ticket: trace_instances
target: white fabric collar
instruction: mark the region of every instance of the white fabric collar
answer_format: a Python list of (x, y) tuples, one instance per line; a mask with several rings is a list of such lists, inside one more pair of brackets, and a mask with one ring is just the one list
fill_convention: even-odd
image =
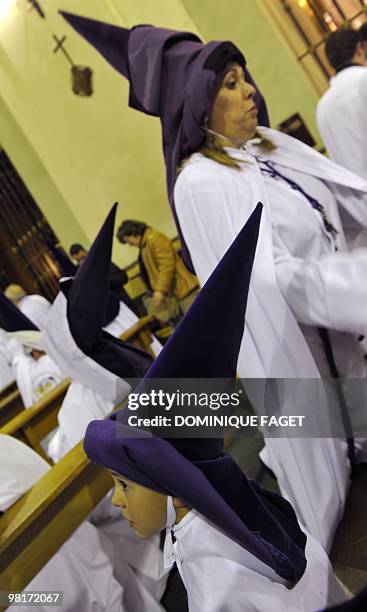
[(350, 66), (343, 69), (339, 72), (330, 78), (330, 86), (337, 81), (341, 81), (345, 79), (349, 78), (350, 74), (354, 72), (357, 73), (357, 72), (361, 72), (362, 70), (366, 70), (367, 66), (353, 65), (355, 66)]
[(175, 561), (175, 555), (174, 544), (172, 538), (172, 531), (176, 518), (176, 512), (173, 503), (173, 499), (171, 496), (167, 496), (167, 515), (166, 524), (165, 539), (163, 553), (163, 561), (165, 569), (171, 569)]

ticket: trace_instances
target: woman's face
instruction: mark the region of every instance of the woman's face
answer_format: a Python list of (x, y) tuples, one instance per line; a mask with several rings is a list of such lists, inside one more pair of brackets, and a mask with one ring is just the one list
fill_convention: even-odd
[(211, 111), (209, 119), (209, 128), (218, 133), (228, 138), (238, 146), (253, 137), (256, 131), (257, 125), (257, 108), (253, 99), (256, 92), (255, 88), (249, 83), (245, 81), (244, 73), (242, 67), (237, 63), (229, 66), (217, 92)]
[(133, 528), (138, 536), (143, 539), (148, 538), (161, 531), (166, 527), (167, 515), (167, 496), (152, 490), (129, 480), (115, 472), (111, 472), (115, 484), (115, 488), (112, 500), (113, 505), (121, 508), (124, 518), (129, 521), (130, 528)]

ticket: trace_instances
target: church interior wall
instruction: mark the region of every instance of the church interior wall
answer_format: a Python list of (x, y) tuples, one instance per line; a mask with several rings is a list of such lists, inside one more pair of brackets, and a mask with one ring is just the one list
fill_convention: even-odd
[[(84, 41), (71, 29), (56, 12), (61, 9), (129, 27), (140, 22), (193, 31), (206, 39), (232, 39), (244, 52), (251, 71), (267, 100), (273, 127), (294, 112), (300, 112), (316, 139), (314, 116), (317, 95), (258, 0), (231, 0), (229, 4), (207, 0), (115, 0), (87, 0), (49, 0), (45, 6), (46, 20), (41, 19), (35, 12), (26, 10), (26, 3), (7, 0), (9, 9), (0, 19), (0, 76), (2, 84), (0, 110), (0, 141), (66, 250), (74, 240), (89, 245), (113, 201), (120, 201), (117, 223), (124, 218), (138, 218), (173, 237), (176, 233), (166, 196), (159, 121), (128, 108), (128, 87), (126, 82)], [(91, 97), (79, 97), (71, 92), (70, 65), (60, 51), (53, 53), (54, 46), (53, 33), (60, 37), (66, 34), (65, 48), (75, 63), (89, 66), (93, 71), (94, 93)], [(116, 242), (113, 259), (120, 265), (126, 265), (137, 258), (135, 249), (122, 248)]]
[[(249, 69), (267, 102), (272, 127), (276, 127), (281, 122), (296, 112), (300, 113), (317, 143), (321, 143), (315, 120), (316, 107), (319, 97), (304, 71), (298, 62), (287, 41), (280, 33), (268, 10), (267, 0), (230, 0), (230, 2), (212, 2), (212, 0), (181, 0), (206, 40), (230, 39), (244, 52)], [(270, 0), (274, 5), (279, 0)]]

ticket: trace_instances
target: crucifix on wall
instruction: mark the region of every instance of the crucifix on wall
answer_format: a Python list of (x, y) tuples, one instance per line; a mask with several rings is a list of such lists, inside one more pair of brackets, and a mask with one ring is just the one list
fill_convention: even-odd
[(92, 71), (89, 67), (80, 66), (75, 64), (64, 46), (66, 40), (66, 36), (59, 38), (53, 33), (53, 38), (57, 44), (52, 52), (56, 53), (60, 50), (71, 65), (72, 89), (75, 94), (81, 96), (90, 96), (93, 94)]

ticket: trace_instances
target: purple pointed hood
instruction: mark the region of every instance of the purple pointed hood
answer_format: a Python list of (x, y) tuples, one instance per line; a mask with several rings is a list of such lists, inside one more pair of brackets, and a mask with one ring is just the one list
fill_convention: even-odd
[(27, 331), (25, 330), (39, 331), (38, 329), (28, 317), (20, 311), (18, 307), (13, 304), (1, 291), (0, 293), (0, 326), (8, 332)]
[[(223, 439), (181, 439), (177, 438), (162, 439), (127, 425), (126, 409), (110, 415), (107, 420), (90, 422), (86, 433), (84, 447), (89, 458), (96, 463), (114, 470), (129, 479), (156, 491), (178, 497), (209, 520), (231, 538), (273, 569), (284, 579), (295, 582), (303, 575), (306, 566), (304, 551), (306, 538), (300, 529), (291, 505), (278, 495), (263, 490), (258, 483), (248, 480), (229, 454), (223, 452)], [(243, 333), (248, 291), (261, 217), (261, 205), (258, 205), (245, 226), (209, 279), (182, 322), (147, 374), (147, 378), (180, 377), (235, 377), (238, 354)]]
[[(180, 229), (175, 209), (173, 193), (178, 168), (181, 161), (200, 148), (204, 141), (205, 134), (202, 128), (205, 117), (209, 114), (217, 87), (229, 63), (236, 61), (244, 68), (247, 81), (256, 86), (247, 69), (245, 59), (241, 51), (230, 42), (214, 41), (204, 44), (195, 34), (143, 25), (135, 27), (130, 30), (64, 12), (60, 13), (76, 31), (95, 47), (113, 68), (130, 81), (129, 106), (148, 114), (159, 117), (162, 125), (163, 151), (165, 161), (168, 196), (181, 240), (183, 257), (193, 271), (191, 260)], [(270, 126), (265, 100), (257, 88), (255, 101), (259, 111), (258, 120), (260, 125)]]
[[(59, 365), (67, 363), (69, 376), (76, 377), (87, 386), (93, 387), (82, 374), (86, 372), (90, 374), (91, 366), (85, 365), (80, 353), (101, 366), (106, 371), (122, 379), (139, 378), (146, 373), (152, 362), (152, 357), (143, 350), (112, 336), (103, 329), (107, 321), (111, 321), (119, 312), (119, 301), (109, 290), (112, 247), (117, 203), (115, 203), (107, 216), (86, 257), (74, 278), (63, 279), (60, 283), (60, 292), (51, 309), (44, 335), (49, 353)], [(104, 379), (101, 374), (101, 384), (103, 392)], [(66, 342), (65, 331), (70, 339)], [(98, 386), (97, 392), (102, 392)]]

